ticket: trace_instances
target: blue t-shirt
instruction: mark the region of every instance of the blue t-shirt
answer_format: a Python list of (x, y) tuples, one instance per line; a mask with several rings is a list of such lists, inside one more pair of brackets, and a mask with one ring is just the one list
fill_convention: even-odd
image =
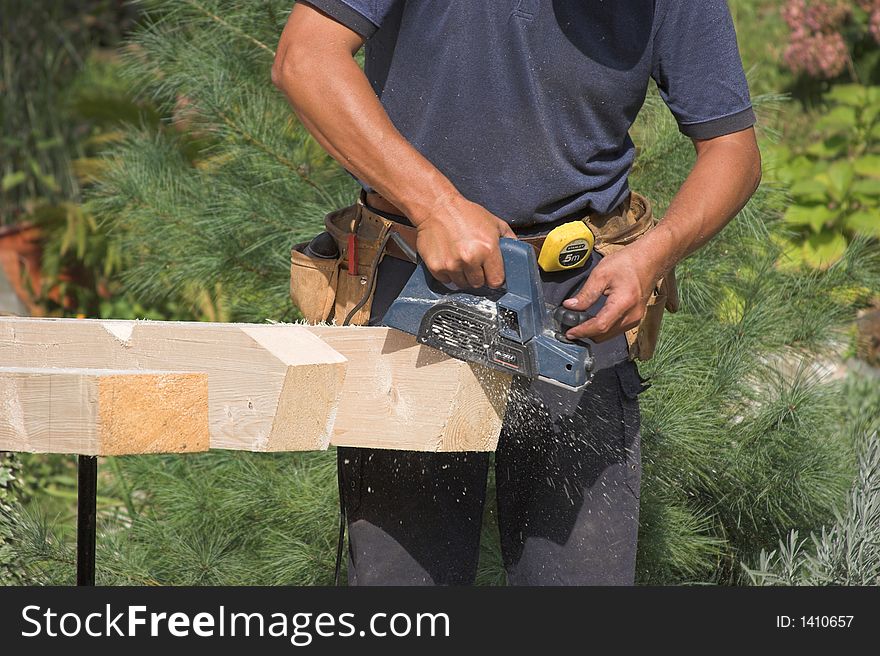
[(462, 194), (515, 226), (530, 226), (614, 209), (628, 194), (627, 178), (636, 152), (628, 132), (643, 103), (652, 77), (685, 136), (704, 140), (752, 127), (755, 118), (726, 0), (307, 0), (312, 4), (367, 39), (365, 72), (395, 126), (409, 142), (450, 179)]

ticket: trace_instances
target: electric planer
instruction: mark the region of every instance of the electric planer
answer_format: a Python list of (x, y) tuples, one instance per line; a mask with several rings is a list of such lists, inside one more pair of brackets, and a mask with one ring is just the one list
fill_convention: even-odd
[(430, 346), (458, 359), (477, 363), (511, 374), (544, 381), (575, 392), (585, 389), (597, 370), (616, 363), (595, 355), (598, 345), (590, 340), (571, 341), (564, 336), (567, 331), (589, 319), (601, 305), (605, 297), (589, 311), (581, 312), (545, 303), (538, 262), (533, 247), (526, 242), (505, 238), (500, 243), (505, 272), (504, 288), (500, 290), (485, 288), (469, 290), (451, 289), (434, 279), (421, 259), (403, 290), (384, 316), (383, 324), (415, 336), (420, 343)]

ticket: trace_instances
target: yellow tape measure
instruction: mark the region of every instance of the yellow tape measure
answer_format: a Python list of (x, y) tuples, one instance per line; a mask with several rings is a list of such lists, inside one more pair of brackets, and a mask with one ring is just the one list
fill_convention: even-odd
[(583, 221), (573, 221), (554, 228), (547, 236), (542, 246), (538, 259), (538, 264), (544, 272), (553, 272), (574, 269), (585, 265), (593, 251), (594, 241), (594, 235)]

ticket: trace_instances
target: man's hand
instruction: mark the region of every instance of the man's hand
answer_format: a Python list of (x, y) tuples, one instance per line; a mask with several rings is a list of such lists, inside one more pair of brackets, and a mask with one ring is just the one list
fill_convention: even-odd
[(572, 298), (566, 300), (563, 304), (567, 308), (580, 311), (588, 310), (603, 294), (607, 297), (605, 304), (595, 317), (569, 330), (565, 335), (570, 339), (589, 338), (597, 342), (604, 341), (637, 326), (644, 315), (647, 302), (662, 274), (639, 250), (640, 243), (634, 243), (602, 259), (589, 276), (580, 291)]
[(461, 289), (481, 287), (485, 285), (496, 288), (504, 283), (504, 267), (499, 245), (500, 237), (516, 237), (508, 224), (478, 205), (457, 194), (451, 194), (433, 207), (429, 216), (420, 220), (413, 219), (417, 226), (417, 249), (428, 268), (437, 280), (444, 284), (452, 284)]

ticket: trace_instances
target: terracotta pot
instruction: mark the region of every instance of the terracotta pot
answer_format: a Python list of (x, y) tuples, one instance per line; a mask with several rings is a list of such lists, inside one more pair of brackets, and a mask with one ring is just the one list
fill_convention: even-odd
[(42, 287), (41, 268), (42, 245), (40, 228), (29, 223), (23, 223), (0, 227), (0, 265), (17, 296), (21, 299), (33, 316), (40, 316), (42, 311), (35, 301), (35, 295), (39, 295)]

